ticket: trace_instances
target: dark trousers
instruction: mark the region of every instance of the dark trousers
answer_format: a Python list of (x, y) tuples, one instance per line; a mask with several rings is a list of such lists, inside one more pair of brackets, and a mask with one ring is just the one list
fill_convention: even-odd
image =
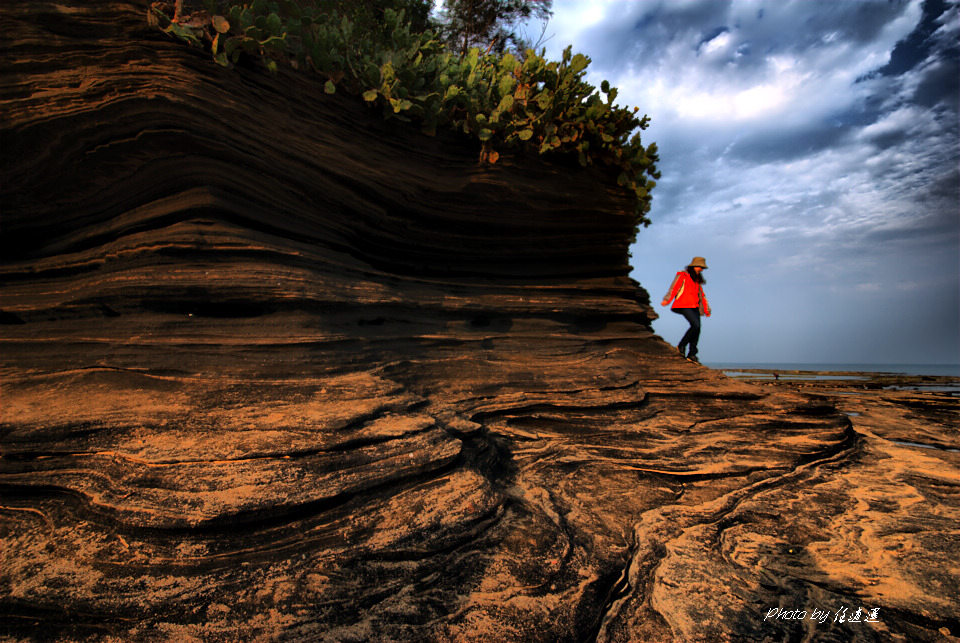
[(700, 334), (701, 322), (699, 310), (695, 308), (672, 308), (672, 311), (683, 316), (688, 322), (690, 326), (678, 345), (682, 354), (689, 345), (688, 357), (696, 357), (698, 350), (698, 341)]

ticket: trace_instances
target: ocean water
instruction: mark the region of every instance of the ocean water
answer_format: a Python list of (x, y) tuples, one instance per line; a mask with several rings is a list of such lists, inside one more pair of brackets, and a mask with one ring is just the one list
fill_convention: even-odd
[(870, 373), (890, 373), (919, 376), (920, 375), (960, 377), (960, 364), (858, 364), (798, 363), (747, 363), (725, 362), (703, 362), (709, 368), (728, 371), (742, 369), (787, 370), (818, 371), (854, 371)]

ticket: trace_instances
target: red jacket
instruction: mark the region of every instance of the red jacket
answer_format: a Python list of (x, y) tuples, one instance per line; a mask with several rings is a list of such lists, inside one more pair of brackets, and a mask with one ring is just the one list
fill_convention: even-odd
[(664, 305), (673, 300), (672, 308), (696, 308), (709, 317), (711, 313), (709, 305), (701, 284), (695, 283), (687, 271), (679, 271), (673, 281), (667, 294), (663, 299)]

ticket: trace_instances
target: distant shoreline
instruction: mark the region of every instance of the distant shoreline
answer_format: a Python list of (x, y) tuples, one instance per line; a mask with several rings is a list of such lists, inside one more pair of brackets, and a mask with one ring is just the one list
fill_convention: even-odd
[(960, 364), (891, 364), (819, 363), (758, 363), (736, 362), (704, 362), (705, 366), (715, 370), (727, 371), (799, 373), (840, 374), (850, 375), (861, 374), (885, 374), (914, 376), (955, 377), (960, 378)]
[[(711, 368), (719, 370), (727, 377), (764, 386), (785, 386), (823, 393), (835, 393), (844, 395), (866, 394), (870, 391), (877, 392), (910, 391), (919, 394), (931, 394), (937, 397), (944, 396), (955, 399), (960, 398), (960, 374), (913, 374), (888, 370), (877, 371), (854, 370), (857, 365), (831, 365), (826, 369), (816, 369), (814, 364), (802, 365), (806, 368), (783, 368), (791, 365), (738, 367), (724, 366), (719, 368), (715, 365), (707, 364)], [(931, 370), (918, 365), (920, 370)]]

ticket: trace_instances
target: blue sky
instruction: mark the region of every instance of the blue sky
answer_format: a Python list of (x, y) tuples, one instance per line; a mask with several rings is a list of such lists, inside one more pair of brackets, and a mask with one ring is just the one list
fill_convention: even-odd
[(633, 249), (634, 277), (650, 292), (661, 315), (654, 329), (672, 344), (678, 342), (686, 323), (658, 304), (674, 274), (696, 254), (708, 259), (706, 291), (715, 314), (704, 322), (700, 356), (706, 362), (959, 363), (960, 359), (960, 139), (958, 128), (960, 13), (956, 0), (752, 0), (555, 0), (544, 47), (555, 60), (567, 44), (592, 58), (588, 79), (597, 86), (605, 78), (619, 89), (618, 103), (650, 115), (652, 122), (642, 139), (660, 147), (662, 178), (654, 192), (651, 227), (642, 230)]

